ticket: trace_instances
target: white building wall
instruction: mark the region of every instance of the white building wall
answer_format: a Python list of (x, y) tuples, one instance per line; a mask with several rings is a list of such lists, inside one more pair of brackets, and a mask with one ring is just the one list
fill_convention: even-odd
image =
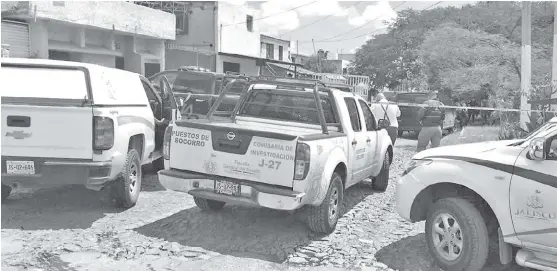
[(259, 75), (259, 68), (256, 64), (256, 60), (255, 59), (247, 58), (235, 57), (220, 55), (219, 57), (220, 61), (219, 65), (217, 67), (217, 72), (222, 73), (223, 71), (223, 62), (227, 62), (238, 63), (240, 66), (240, 73), (242, 73), (246, 75), (250, 75), (252, 76)]
[[(268, 37), (264, 35), (261, 35), (260, 50), (260, 57), (262, 58), (266, 58), (267, 52), (266, 48), (266, 44), (273, 44), (274, 50), (273, 55), (273, 59), (288, 62), (291, 62), (290, 55), (290, 42), (285, 40), (275, 39), (271, 37)], [(283, 46), (283, 59), (281, 60), (279, 57), (279, 46)]]
[[(47, 19), (79, 25), (88, 26), (113, 31), (124, 32), (161, 39), (175, 39), (175, 16), (169, 13), (122, 1), (32, 1), (30, 7), (30, 15), (40, 19)], [(54, 3), (63, 3), (62, 6)]]
[(258, 22), (254, 16), (253, 31), (249, 32), (247, 28), (246, 17), (254, 14), (241, 6), (232, 5), (232, 4), (220, 1), (218, 4), (218, 22), (219, 36), (220, 38), (218, 51), (231, 54), (239, 54), (254, 57), (260, 57), (260, 33), (258, 27)]

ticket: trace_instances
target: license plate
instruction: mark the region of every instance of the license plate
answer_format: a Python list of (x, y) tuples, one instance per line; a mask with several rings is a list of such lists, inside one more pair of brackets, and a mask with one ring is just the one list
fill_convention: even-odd
[(216, 180), (215, 183), (215, 192), (217, 193), (229, 195), (233, 195), (235, 196), (240, 195), (240, 185), (232, 182)]
[(21, 175), (31, 175), (35, 174), (35, 166), (34, 161), (6, 161), (6, 171), (8, 174)]

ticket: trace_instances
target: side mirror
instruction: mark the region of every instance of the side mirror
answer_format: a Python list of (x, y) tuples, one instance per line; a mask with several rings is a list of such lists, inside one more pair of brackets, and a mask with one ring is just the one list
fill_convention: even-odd
[(385, 129), (390, 125), (389, 121), (384, 119), (380, 119), (379, 121), (378, 119), (378, 123), (377, 130), (380, 130)]
[(532, 160), (538, 161), (542, 161), (546, 159), (545, 143), (545, 139), (543, 138), (535, 138), (530, 142), (529, 147), (529, 149), (528, 154)]

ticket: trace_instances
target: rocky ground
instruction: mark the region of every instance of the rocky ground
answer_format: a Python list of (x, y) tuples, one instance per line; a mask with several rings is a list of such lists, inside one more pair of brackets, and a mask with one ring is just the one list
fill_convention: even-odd
[[(130, 210), (122, 210), (111, 208), (106, 193), (89, 191), (79, 186), (35, 191), (18, 191), (1, 207), (2, 231), (1, 238), (2, 270), (34, 269), (43, 270), (269, 270), (377, 270), (438, 270), (429, 256), (423, 235), (423, 223), (414, 224), (403, 221), (397, 214), (395, 208), (394, 185), (406, 162), (414, 154), (414, 150), (403, 143), (396, 148), (394, 162), (391, 169), (391, 185), (385, 193), (373, 193), (366, 182), (347, 190), (345, 197), (345, 212), (334, 233), (328, 236), (317, 236), (309, 233), (303, 220), (303, 210), (293, 214), (267, 209), (260, 209), (237, 205), (225, 207), (223, 211), (216, 213), (200, 212), (189, 195), (164, 190), (159, 184), (155, 175), (144, 176), (142, 191), (138, 205)], [(502, 270), (494, 264), (485, 270)], [(505, 270), (522, 270), (514, 265)]]

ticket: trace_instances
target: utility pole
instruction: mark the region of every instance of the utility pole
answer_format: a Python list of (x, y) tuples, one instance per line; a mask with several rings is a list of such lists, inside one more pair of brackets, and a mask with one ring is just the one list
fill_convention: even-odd
[[(299, 59), (300, 58), (299, 53), (299, 42), (300, 41), (296, 40), (296, 59)], [(297, 65), (294, 66), (295, 72), (294, 78), (298, 78)], [(300, 63), (302, 62), (301, 60)]]
[[(553, 99), (557, 99), (557, 2), (555, 2), (554, 5), (554, 18), (556, 18), (554, 21), (553, 43), (552, 69), (552, 85), (551, 83), (552, 91), (551, 98)], [(555, 111), (557, 111), (557, 105), (551, 105), (551, 109)]]
[(522, 35), (521, 68), (521, 96), (520, 109), (522, 110), (520, 113), (520, 127), (528, 132), (528, 128), (526, 124), (529, 120), (530, 111), (525, 111), (531, 109), (531, 107), (528, 103), (528, 100), (530, 97), (531, 77), (531, 1), (522, 1)]

